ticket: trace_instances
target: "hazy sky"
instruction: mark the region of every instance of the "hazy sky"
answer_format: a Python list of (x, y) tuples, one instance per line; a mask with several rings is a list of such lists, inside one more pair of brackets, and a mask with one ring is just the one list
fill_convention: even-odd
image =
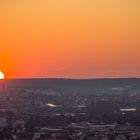
[(52, 77), (87, 78), (116, 77), (140, 77), (140, 0), (0, 0), (0, 69), (5, 73), (7, 78), (11, 78)]

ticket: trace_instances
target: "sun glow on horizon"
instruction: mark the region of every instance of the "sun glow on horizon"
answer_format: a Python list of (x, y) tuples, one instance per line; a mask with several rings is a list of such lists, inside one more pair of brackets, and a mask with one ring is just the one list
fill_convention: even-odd
[(0, 0), (0, 69), (4, 74), (4, 79), (37, 78), (72, 78), (76, 79), (99, 78), (115, 78), (140, 77), (140, 25), (140, 0), (39, 0)]
[(0, 71), (0, 79), (4, 79), (5, 78), (4, 73)]

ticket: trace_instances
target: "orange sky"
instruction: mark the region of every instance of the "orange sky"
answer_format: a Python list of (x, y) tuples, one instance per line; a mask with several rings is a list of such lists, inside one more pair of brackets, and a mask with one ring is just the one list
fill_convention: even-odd
[(140, 77), (140, 4), (140, 0), (0, 0), (0, 70), (4, 72), (7, 78), (41, 78), (50, 77), (85, 78), (117, 77)]

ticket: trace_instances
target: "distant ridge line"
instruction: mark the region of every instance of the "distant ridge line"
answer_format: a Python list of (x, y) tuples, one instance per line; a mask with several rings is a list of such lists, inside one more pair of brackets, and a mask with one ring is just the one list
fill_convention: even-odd
[(4, 80), (115, 80), (128, 79), (140, 79), (139, 77), (132, 77), (124, 78), (126, 77), (122, 78), (124, 77), (120, 78), (119, 77), (117, 78), (8, 78)]

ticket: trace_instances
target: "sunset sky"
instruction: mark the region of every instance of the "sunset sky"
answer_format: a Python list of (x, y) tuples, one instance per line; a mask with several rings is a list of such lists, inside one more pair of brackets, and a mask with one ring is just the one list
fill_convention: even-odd
[(94, 78), (117, 77), (140, 77), (140, 0), (0, 0), (0, 71), (4, 72), (7, 78), (61, 78)]

